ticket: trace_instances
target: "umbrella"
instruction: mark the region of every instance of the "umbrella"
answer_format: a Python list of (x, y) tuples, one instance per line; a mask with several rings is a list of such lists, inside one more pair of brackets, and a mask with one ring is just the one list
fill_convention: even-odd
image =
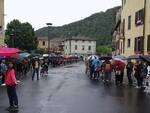
[(117, 55), (113, 57), (115, 58), (122, 59), (122, 60), (126, 60), (127, 58), (125, 56), (121, 55)]
[(114, 61), (117, 62), (124, 64), (125, 64), (127, 63), (123, 60), (118, 58), (113, 58)]
[(90, 59), (99, 59), (98, 56), (94, 55), (92, 55), (88, 57), (88, 61)]
[(98, 59), (103, 60), (111, 60), (113, 58), (110, 56), (102, 56)]
[(26, 58), (30, 56), (30, 54), (25, 52), (26, 53), (20, 53), (19, 56), (23, 58)]
[(19, 49), (15, 48), (11, 48), (4, 47), (0, 48), (0, 56), (11, 56), (19, 52)]
[(48, 57), (50, 55), (46, 54), (43, 54), (43, 57)]
[(0, 56), (0, 59), (5, 59), (7, 57), (3, 56)]
[(149, 64), (150, 64), (150, 55), (142, 55), (144, 56), (140, 56), (140, 58)]
[(134, 59), (132, 60), (136, 59), (134, 60), (139, 59), (140, 59), (140, 56), (142, 55), (137, 54), (136, 55), (132, 55), (127, 58), (130, 60)]
[(114, 61), (115, 66), (117, 66), (121, 69), (124, 69), (126, 65), (126, 62), (124, 60), (116, 58), (113, 59)]

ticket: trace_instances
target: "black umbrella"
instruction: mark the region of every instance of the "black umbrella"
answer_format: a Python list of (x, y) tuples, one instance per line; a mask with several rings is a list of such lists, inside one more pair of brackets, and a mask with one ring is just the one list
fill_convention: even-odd
[(141, 58), (141, 59), (146, 62), (150, 65), (150, 55), (144, 55), (139, 57)]
[(136, 55), (132, 55), (128, 57), (128, 60), (136, 60), (140, 59), (140, 56), (142, 55), (137, 54)]
[(103, 60), (111, 60), (112, 58), (112, 56), (102, 56), (98, 59)]

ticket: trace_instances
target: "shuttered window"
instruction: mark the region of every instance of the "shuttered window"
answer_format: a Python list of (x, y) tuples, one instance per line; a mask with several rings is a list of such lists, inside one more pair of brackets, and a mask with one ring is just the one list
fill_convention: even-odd
[(135, 42), (134, 49), (136, 54), (142, 54), (144, 49), (144, 38), (142, 37), (137, 37), (136, 39), (135, 37)]
[(142, 10), (137, 11), (135, 15), (135, 24), (136, 26), (143, 25), (144, 21), (144, 9), (140, 9)]
[(131, 16), (128, 16), (128, 30), (132, 29), (131, 28)]

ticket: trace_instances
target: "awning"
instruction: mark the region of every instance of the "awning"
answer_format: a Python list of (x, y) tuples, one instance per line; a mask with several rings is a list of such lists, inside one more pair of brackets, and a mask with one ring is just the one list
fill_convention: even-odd
[(0, 56), (11, 56), (19, 52), (20, 50), (16, 48), (11, 48), (4, 47), (0, 48)]

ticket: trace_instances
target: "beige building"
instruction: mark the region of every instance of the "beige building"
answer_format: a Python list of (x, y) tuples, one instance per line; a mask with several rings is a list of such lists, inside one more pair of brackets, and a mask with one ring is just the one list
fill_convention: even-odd
[(123, 41), (121, 40), (125, 38), (121, 37), (123, 38), (120, 37), (124, 35), (123, 34), (121, 31), (121, 24), (122, 26), (121, 19), (121, 6), (120, 8), (116, 14), (116, 24), (114, 29), (113, 32), (112, 36), (113, 35), (112, 43), (113, 49), (112, 47), (113, 53), (111, 54), (116, 55), (117, 55), (121, 53), (123, 51), (120, 51), (124, 49), (121, 49), (121, 43), (119, 42)]
[(4, 45), (4, 35), (5, 37), (4, 30), (4, 0), (0, 0), (0, 45)]
[[(55, 39), (51, 39), (50, 42), (50, 51), (63, 51), (63, 44), (61, 43), (63, 43), (61, 39), (59, 38), (53, 38)], [(48, 37), (38, 37), (38, 49), (47, 50), (48, 50)]]
[[(136, 54), (146, 54), (150, 53), (150, 44), (149, 46), (150, 40), (150, 0), (122, 0), (122, 6), (120, 16), (121, 14), (121, 18), (119, 24), (117, 21), (114, 31), (113, 36), (114, 41), (113, 42), (117, 41), (117, 46), (118, 47), (114, 48), (116, 54), (121, 54), (127, 56), (133, 55)], [(119, 38), (116, 38), (117, 37)]]
[(77, 54), (80, 55), (95, 54), (96, 52), (96, 40), (90, 39), (92, 38), (82, 37), (71, 37), (73, 38), (69, 38), (64, 41), (64, 52), (67, 56), (68, 54), (75, 55)]

